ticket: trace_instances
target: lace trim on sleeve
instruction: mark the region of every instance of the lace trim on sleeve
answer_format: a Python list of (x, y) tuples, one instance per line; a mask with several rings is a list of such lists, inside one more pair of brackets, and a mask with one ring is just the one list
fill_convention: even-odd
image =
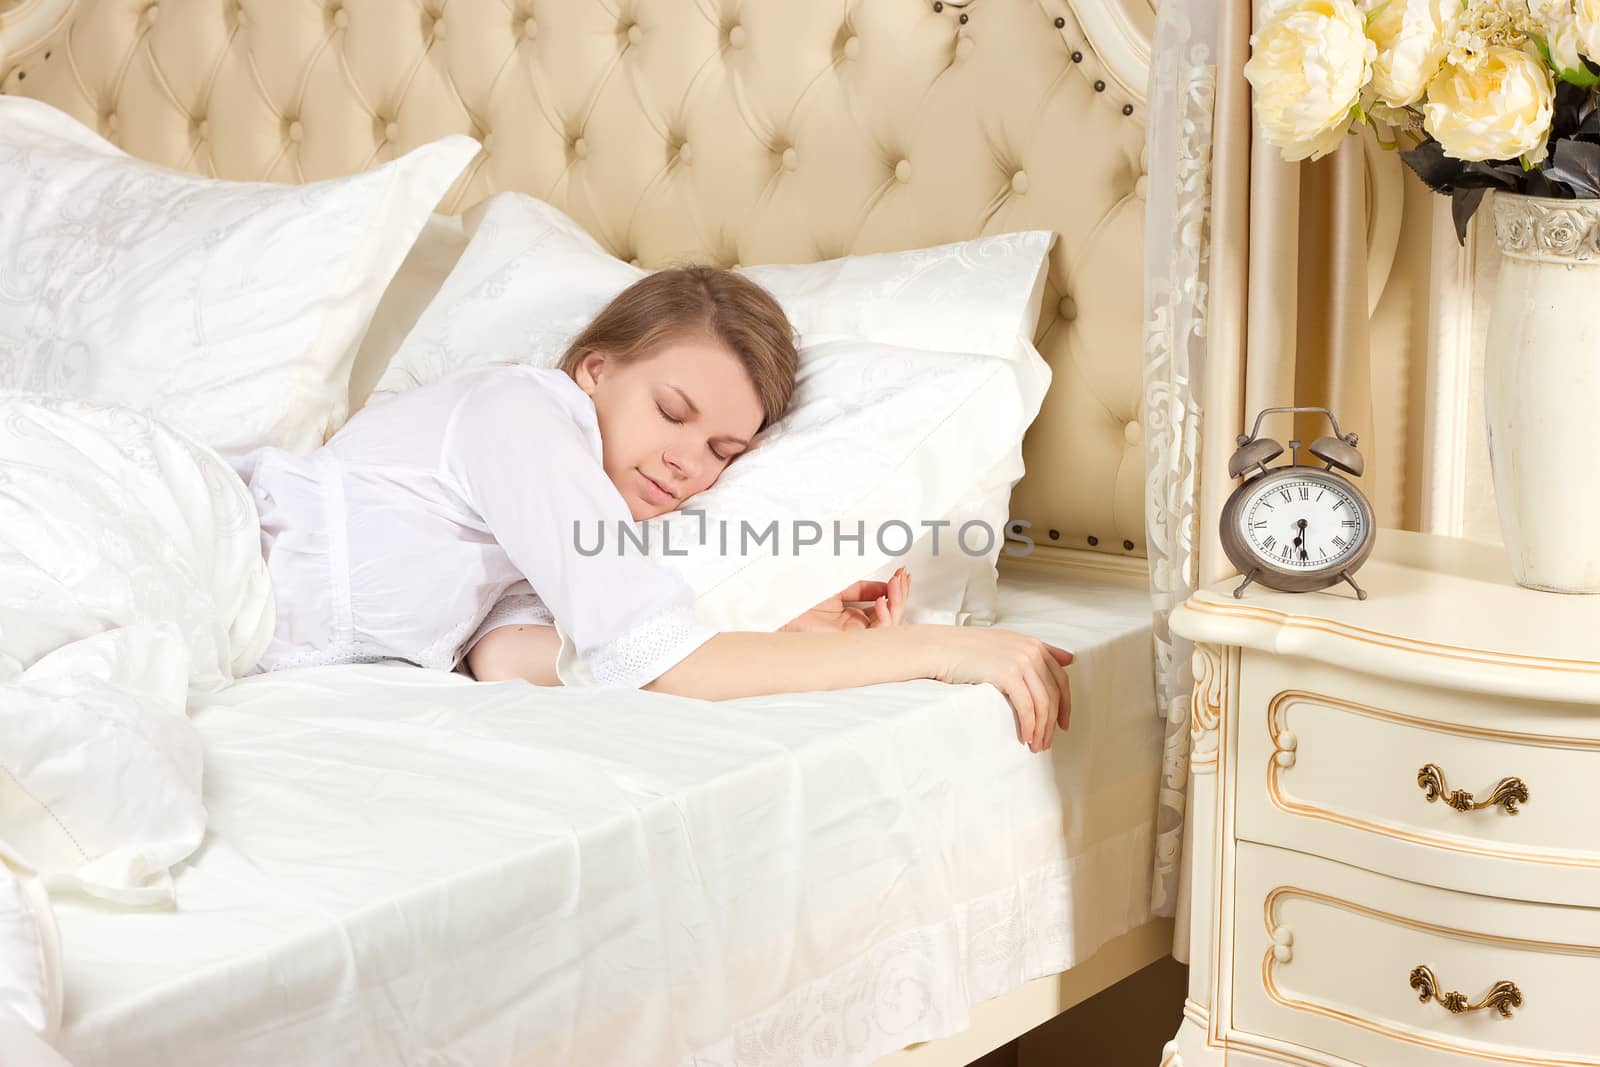
[(646, 618), (612, 641), (577, 658), (587, 670), (588, 678), (570, 679), (563, 674), (562, 680), (565, 685), (585, 684), (617, 687), (638, 688), (652, 681), (682, 660), (717, 632), (697, 619), (691, 606), (676, 601), (668, 607)]

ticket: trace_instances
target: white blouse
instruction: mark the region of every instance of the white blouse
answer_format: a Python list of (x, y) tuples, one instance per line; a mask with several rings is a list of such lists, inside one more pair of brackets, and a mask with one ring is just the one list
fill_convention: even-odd
[[(566, 685), (644, 686), (686, 656), (716, 632), (695, 619), (691, 592), (678, 572), (635, 551), (618, 554), (617, 522), (633, 524), (627, 504), (603, 469), (601, 440), (593, 403), (571, 378), (559, 370), (505, 365), (468, 369), (359, 413), (320, 449), (304, 456), (266, 447), (231, 461), (254, 497), (261, 520), (263, 550), (278, 603), (274, 637), (257, 670), (394, 659), (447, 670), (457, 666), (476, 641), (498, 625), (553, 622), (563, 640), (556, 673)], [(575, 545), (593, 546), (604, 528), (606, 550), (586, 556)]]

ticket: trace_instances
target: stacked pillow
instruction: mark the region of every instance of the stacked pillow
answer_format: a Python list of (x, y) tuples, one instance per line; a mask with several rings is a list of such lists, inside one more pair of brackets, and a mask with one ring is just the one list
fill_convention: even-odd
[[(913, 573), (912, 621), (993, 621), (997, 558), (1005, 536), (1010, 490), (1023, 472), (1020, 439), (1041, 405), (1051, 374), (1031, 342), (1052, 233), (1032, 230), (931, 248), (805, 264), (740, 268), (776, 296), (802, 337), (798, 390), (786, 419), (764, 431), (712, 489), (685, 503), (682, 511), (647, 522), (651, 554), (671, 556), (696, 591), (705, 621), (722, 629), (774, 629), (824, 597), (862, 578), (883, 577), (903, 563)], [(554, 367), (572, 339), (619, 292), (648, 273), (609, 254), (573, 220), (539, 199), (507, 192), (467, 213), (467, 247), (378, 382), (370, 404), (431, 382), (462, 367), (507, 360)], [(776, 521), (777, 544), (741, 537), (745, 522), (757, 535)], [(835, 552), (834, 521), (843, 535)]]
[(475, 140), (449, 136), (363, 174), (298, 186), (220, 181), (176, 172), (132, 158), (59, 110), (27, 98), (0, 96), (0, 388), (42, 392), (139, 408), (191, 432), (221, 452), (241, 453), (266, 444), (303, 451), (317, 447), (348, 416), (347, 390), (356, 349), (388, 284), (440, 199), (479, 150)]
[[(479, 205), (460, 223), (429, 213), (479, 150), (470, 137), (446, 137), (363, 174), (298, 186), (219, 181), (171, 171), (130, 157), (61, 112), (33, 100), (0, 96), (0, 390), (36, 391), (143, 409), (229, 454), (268, 445), (308, 452), (339, 428), (375, 381), (374, 403), (463, 367), (508, 359), (553, 367), (574, 337), (611, 298), (647, 272), (607, 254), (582, 227), (544, 201), (510, 192)], [(686, 510), (648, 523), (653, 554), (670, 551), (698, 593), (707, 621), (724, 629), (771, 629), (855, 580), (885, 576), (902, 563), (913, 573), (912, 621), (993, 621), (997, 559), (1004, 543), (1011, 489), (1023, 472), (1020, 439), (1040, 408), (1051, 374), (1031, 343), (1053, 234), (1033, 230), (924, 249), (740, 270), (778, 297), (802, 341), (798, 387), (790, 413)], [(777, 523), (780, 555), (767, 540), (739, 551), (745, 523), (758, 533)]]

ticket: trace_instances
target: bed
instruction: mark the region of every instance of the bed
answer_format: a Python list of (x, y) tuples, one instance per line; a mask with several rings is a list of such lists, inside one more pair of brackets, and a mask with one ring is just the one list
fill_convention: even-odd
[[(455, 214), (506, 188), (532, 192), (569, 211), (620, 256), (650, 266), (691, 256), (717, 265), (814, 260), (1035, 227), (1058, 232), (1035, 340), (1056, 378), (1023, 449), (1029, 471), (1012, 497), (1039, 542), (1030, 559), (1004, 565), (999, 622), (1076, 651), (1073, 730), (1046, 758), (1015, 746), (997, 690), (918, 683), (715, 704), (491, 685), (386, 666), (316, 669), (245, 679), (191, 711), (205, 741), (208, 841), (179, 875), (180, 907), (129, 913), (64, 899), (57, 907), (68, 977), (62, 1047), (75, 1064), (286, 1063), (965, 1063), (1169, 952), (1173, 926), (1150, 907), (1163, 766), (1145, 557), (1139, 348), (1145, 70), (1152, 11), (1139, 0), (911, 0), (610, 3), (506, 0), (278, 2), (246, 0), (16, 0), (0, 5), (0, 90), (50, 101), (140, 157), (224, 178), (300, 182), (367, 169), (432, 136), (470, 133), (484, 150), (439, 208)], [(660, 166), (662, 140), (691, 142), (725, 167)]]
[(207, 746), (209, 840), (177, 879), (181, 908), (131, 914), (64, 899), (56, 908), (69, 969), (63, 1049), (77, 1067), (301, 1063), (862, 1063), (905, 1046), (968, 1029), (972, 1004), (1085, 961), (1109, 941), (1147, 923), (1160, 732), (1148, 678), (1148, 611), (1137, 587), (1059, 576), (1003, 583), (1003, 622), (1079, 651), (1072, 741), (1035, 760), (1006, 734), (1004, 701), (993, 689), (920, 682), (717, 703), (499, 684), (387, 665), (300, 669), (245, 679), (193, 712)]

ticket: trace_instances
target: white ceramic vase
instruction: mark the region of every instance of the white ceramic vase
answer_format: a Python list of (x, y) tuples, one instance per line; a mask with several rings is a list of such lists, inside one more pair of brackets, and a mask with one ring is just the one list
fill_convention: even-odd
[(1530, 588), (1563, 593), (1600, 593), (1600, 466), (1594, 461), (1600, 433), (1600, 200), (1548, 199), (1496, 192), (1492, 197), (1496, 240), (1502, 254), (1488, 328), (1483, 390), (1492, 473), (1500, 525), (1516, 582)]

